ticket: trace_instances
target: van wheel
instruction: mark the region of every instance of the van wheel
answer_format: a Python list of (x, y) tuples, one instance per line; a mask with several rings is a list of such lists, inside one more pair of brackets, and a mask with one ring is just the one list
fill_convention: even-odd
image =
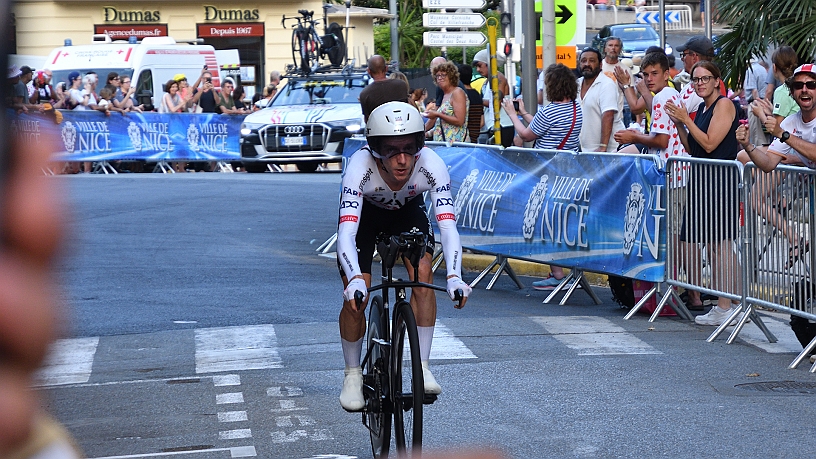
[(314, 172), (316, 171), (318, 166), (318, 162), (307, 162), (305, 163), (299, 163), (298, 162), (297, 167), (300, 172)]

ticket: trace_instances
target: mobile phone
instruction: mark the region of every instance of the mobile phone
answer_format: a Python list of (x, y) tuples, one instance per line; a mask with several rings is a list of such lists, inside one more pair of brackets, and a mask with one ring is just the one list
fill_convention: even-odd
[(513, 106), (515, 110), (515, 111), (519, 111), (519, 102), (516, 100), (513, 101)]
[(212, 81), (212, 79), (210, 78), (205, 78), (205, 83), (211, 83)]
[(746, 119), (740, 119), (739, 122), (740, 125), (748, 125), (749, 123), (750, 122)]
[(204, 70), (207, 70), (208, 69), (208, 65), (205, 64), (203, 67)]

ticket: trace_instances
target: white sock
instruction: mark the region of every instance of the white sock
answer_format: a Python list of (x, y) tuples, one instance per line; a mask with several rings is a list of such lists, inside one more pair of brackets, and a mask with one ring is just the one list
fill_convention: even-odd
[(341, 338), (342, 347), (346, 368), (360, 367), (363, 338), (353, 342)]
[(431, 349), (433, 338), (434, 326), (427, 327), (417, 326), (418, 335), (421, 361), (428, 361)]

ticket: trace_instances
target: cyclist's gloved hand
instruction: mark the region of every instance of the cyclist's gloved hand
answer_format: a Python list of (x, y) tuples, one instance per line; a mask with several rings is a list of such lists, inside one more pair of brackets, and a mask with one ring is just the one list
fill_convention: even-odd
[(473, 289), (458, 276), (453, 276), (447, 279), (447, 291), (451, 299), (455, 300), (455, 291), (461, 289), (465, 298), (467, 298)]
[(364, 279), (358, 277), (351, 280), (348, 284), (343, 294), (345, 300), (351, 302), (355, 309), (357, 306), (354, 301), (355, 292), (361, 292), (364, 298), (368, 294), (366, 284)]

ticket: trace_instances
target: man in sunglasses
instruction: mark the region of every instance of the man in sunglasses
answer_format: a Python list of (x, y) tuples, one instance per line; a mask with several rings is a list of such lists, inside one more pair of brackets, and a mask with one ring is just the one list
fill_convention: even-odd
[[(447, 291), (453, 300), (455, 290), (461, 289), (466, 299), (472, 289), (461, 278), (462, 247), (456, 225), (456, 216), (447, 166), (434, 151), (424, 146), (425, 127), (421, 115), (414, 106), (403, 102), (389, 102), (373, 109), (366, 124), (367, 145), (351, 155), (345, 168), (339, 210), (339, 225), (337, 233), (337, 258), (344, 287), (344, 300), (339, 319), (341, 341), (345, 364), (345, 376), (340, 396), (341, 406), (348, 411), (359, 411), (364, 407), (361, 362), (364, 335), (366, 330), (365, 307), (371, 282), (371, 267), (377, 234), (395, 235), (416, 229), (426, 235), (426, 252), (419, 264), (419, 281), (429, 283), (433, 281), (431, 261), (435, 243), (422, 196), (425, 191), (429, 192), (440, 234), (447, 270)], [(426, 288), (412, 288), (410, 301), (417, 323), (425, 393), (441, 394), (441, 388), (428, 369), (428, 364), (437, 309), (434, 291)], [(358, 291), (364, 295), (363, 304), (357, 304), (354, 297)], [(413, 278), (413, 267), (405, 260), (409, 277)]]
[(816, 100), (816, 64), (805, 64), (798, 67), (794, 72), (792, 77), (786, 82), (794, 99), (801, 110), (785, 118), (779, 125), (772, 117), (765, 122), (769, 133), (775, 137), (772, 143), (767, 147), (755, 145), (750, 142), (748, 125), (741, 125), (736, 132), (737, 140), (748, 154), (754, 164), (765, 172), (770, 172), (783, 161), (787, 164), (800, 164), (816, 170)]

